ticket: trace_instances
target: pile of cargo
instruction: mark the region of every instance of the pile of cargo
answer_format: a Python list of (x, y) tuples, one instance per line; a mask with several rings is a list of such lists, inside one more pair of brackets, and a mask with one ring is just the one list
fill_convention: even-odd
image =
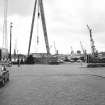
[(56, 56), (50, 56), (48, 59), (48, 64), (59, 64), (64, 62), (58, 58), (60, 57)]
[(87, 67), (105, 67), (105, 57), (101, 57), (97, 56), (98, 57), (94, 57), (91, 55), (87, 55)]

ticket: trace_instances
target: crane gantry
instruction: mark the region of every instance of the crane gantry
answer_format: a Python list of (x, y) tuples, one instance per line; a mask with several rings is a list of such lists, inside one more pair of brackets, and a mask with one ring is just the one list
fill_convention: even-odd
[(88, 31), (89, 29), (90, 37), (91, 47), (92, 55), (95, 56), (96, 50), (94, 43), (94, 41), (92, 35), (92, 30), (87, 24)]
[(29, 44), (28, 51), (28, 57), (30, 53), (30, 50), (32, 38), (33, 31), (35, 18), (36, 8), (38, 5), (38, 15), (37, 13), (38, 17), (40, 13), (41, 15), (42, 25), (44, 34), (44, 38), (47, 52), (48, 55), (50, 55), (50, 51), (48, 39), (47, 31), (45, 18), (44, 9), (42, 0), (35, 0), (34, 9), (32, 19), (31, 29), (30, 34)]

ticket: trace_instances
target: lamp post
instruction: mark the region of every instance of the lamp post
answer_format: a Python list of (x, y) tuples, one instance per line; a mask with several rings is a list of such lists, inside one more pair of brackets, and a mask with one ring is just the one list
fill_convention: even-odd
[(13, 23), (11, 21), (10, 26), (10, 54), (9, 58), (11, 62), (11, 50), (12, 44), (11, 46), (12, 42), (12, 31)]

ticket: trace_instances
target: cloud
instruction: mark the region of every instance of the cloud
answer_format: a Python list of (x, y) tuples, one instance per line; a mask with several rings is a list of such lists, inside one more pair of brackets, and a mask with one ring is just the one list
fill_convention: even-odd
[[(12, 32), (12, 43), (13, 47), (12, 45), (12, 51), (13, 51), (15, 47), (18, 49), (16, 50), (18, 50), (22, 53), (27, 53), (28, 47), (29, 37), (31, 22), (31, 17), (27, 16), (29, 17), (25, 17), (15, 14), (16, 15), (9, 16), (8, 18), (8, 38), (9, 36), (9, 31), (10, 25), (9, 25), (12, 21), (13, 25)], [(16, 46), (14, 45), (18, 45)]]
[(10, 15), (13, 14), (19, 14), (23, 16), (31, 15), (33, 10), (34, 2), (34, 0), (29, 1), (31, 0), (9, 0), (8, 3), (8, 12)]
[[(66, 53), (70, 52), (70, 46), (72, 46), (75, 51), (82, 48), (80, 46), (80, 41), (82, 41), (85, 48), (89, 51), (90, 51), (90, 42), (89, 33), (87, 28), (86, 25), (89, 24), (93, 31), (93, 37), (95, 41), (95, 44), (98, 50), (105, 50), (104, 45), (105, 44), (104, 40), (105, 36), (104, 37), (105, 31), (105, 8), (104, 3), (105, 5), (105, 0), (57, 0), (43, 0), (45, 13), (47, 29), (48, 33), (49, 43), (51, 45), (53, 45), (54, 40), (55, 41), (57, 49), (58, 49), (60, 53)], [(13, 49), (14, 47), (16, 42), (15, 42), (17, 39), (17, 50), (18, 48), (21, 53), (27, 53), (28, 46), (29, 40), (30, 31), (32, 15), (34, 3), (34, 0), (9, 0), (8, 15), (8, 29), (9, 29), (9, 25), (11, 21), (12, 21), (14, 25), (13, 30)], [(40, 25), (39, 28), (40, 32), (38, 33), (39, 37), (39, 41), (40, 43), (37, 48), (36, 40), (37, 32), (37, 23), (35, 19), (35, 24), (32, 43), (31, 50), (31, 52), (46, 52), (45, 44), (44, 39), (41, 23), (40, 21)], [(4, 10), (3, 9), (3, 0), (1, 0), (0, 7), (0, 11)], [(2, 31), (2, 27), (0, 25), (0, 32)], [(9, 34), (9, 30), (8, 31)]]

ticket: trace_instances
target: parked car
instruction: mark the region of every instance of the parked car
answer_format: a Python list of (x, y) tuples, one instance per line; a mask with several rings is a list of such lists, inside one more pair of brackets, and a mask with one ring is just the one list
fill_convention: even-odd
[(3, 87), (8, 80), (9, 82), (9, 72), (6, 67), (7, 66), (1, 65), (0, 66), (1, 66), (0, 69), (0, 83)]

